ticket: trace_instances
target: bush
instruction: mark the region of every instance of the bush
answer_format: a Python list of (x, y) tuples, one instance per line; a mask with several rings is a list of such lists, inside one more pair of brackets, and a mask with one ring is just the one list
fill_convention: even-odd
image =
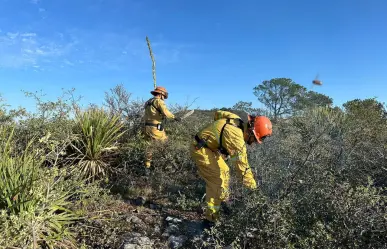
[(383, 104), (373, 99), (357, 100), (358, 99), (344, 103), (345, 112), (347, 117), (342, 129), (345, 129), (344, 140), (345, 138), (345, 146), (342, 160), (346, 164), (342, 169), (347, 181), (355, 185), (366, 183), (368, 177), (373, 178), (375, 186), (387, 187), (386, 167), (387, 163), (387, 113)]
[(22, 247), (34, 245), (49, 246), (50, 248), (75, 247), (71, 231), (68, 226), (78, 218), (69, 208), (73, 205), (68, 199), (76, 193), (77, 186), (63, 186), (63, 173), (55, 168), (49, 169), (40, 167), (45, 157), (37, 153), (32, 146), (33, 141), (29, 142), (27, 147), (23, 153), (16, 156), (12, 155), (15, 144), (13, 138), (13, 133), (14, 129), (2, 127), (1, 132), (0, 142), (3, 146), (0, 152), (0, 193), (0, 208), (1, 212), (0, 217), (0, 245), (5, 246), (17, 246)]

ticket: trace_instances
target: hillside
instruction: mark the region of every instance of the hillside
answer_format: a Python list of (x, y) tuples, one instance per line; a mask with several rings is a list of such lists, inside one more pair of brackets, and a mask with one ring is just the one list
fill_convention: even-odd
[[(232, 162), (228, 162), (232, 176), (230, 201), (222, 207), (221, 221), (209, 233), (202, 230), (205, 187), (189, 154), (189, 147), (193, 136), (199, 129), (212, 121), (215, 110), (195, 110), (194, 114), (181, 122), (168, 121), (166, 127), (169, 140), (164, 146), (155, 145), (150, 176), (143, 167), (145, 144), (141, 131), (142, 104), (135, 101), (108, 102), (108, 97), (106, 108), (94, 106), (82, 109), (72, 101), (40, 102), (38, 113), (28, 113), (5, 110), (1, 111), (0, 150), (0, 248), (247, 248), (387, 248), (386, 196), (387, 134), (387, 120), (384, 106), (373, 100), (356, 100), (348, 102), (342, 109), (330, 107), (311, 107), (274, 122), (273, 135), (262, 144), (248, 147), (249, 161), (259, 186), (258, 191), (247, 191), (236, 178)], [(175, 113), (184, 113), (187, 107), (179, 106), (170, 109)], [(239, 114), (238, 110), (227, 109)]]

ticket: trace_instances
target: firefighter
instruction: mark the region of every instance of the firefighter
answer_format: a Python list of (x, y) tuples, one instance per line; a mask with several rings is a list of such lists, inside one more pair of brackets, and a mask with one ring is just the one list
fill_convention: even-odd
[(236, 168), (237, 174), (244, 186), (250, 189), (256, 189), (257, 185), (247, 159), (247, 152), (246, 143), (250, 145), (255, 142), (261, 144), (265, 138), (272, 135), (272, 123), (266, 116), (255, 116), (248, 115), (248, 121), (245, 122), (237, 115), (227, 111), (216, 111), (214, 121), (209, 125), (197, 133), (191, 145), (190, 153), (197, 166), (199, 176), (206, 182), (206, 200), (207, 206), (205, 214), (205, 224), (211, 225), (218, 220), (220, 207), (222, 202), (227, 200), (229, 196), (228, 188), (229, 186), (229, 168), (223, 158), (229, 158), (229, 160)]
[(144, 120), (145, 118), (144, 129), (144, 134), (145, 138), (148, 143), (148, 146), (146, 150), (145, 166), (148, 170), (150, 168), (152, 155), (151, 149), (149, 145), (154, 145), (155, 141), (157, 144), (166, 142), (168, 137), (165, 132), (164, 125), (165, 119), (172, 119), (176, 121), (180, 121), (181, 119), (173, 115), (168, 109), (165, 104), (164, 100), (168, 98), (168, 91), (164, 87), (158, 86), (150, 93), (154, 96), (145, 103), (145, 113)]

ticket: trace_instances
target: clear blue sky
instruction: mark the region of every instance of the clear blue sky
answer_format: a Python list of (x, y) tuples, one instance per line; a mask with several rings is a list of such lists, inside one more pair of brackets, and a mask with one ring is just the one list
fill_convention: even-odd
[(121, 82), (137, 98), (150, 98), (149, 92), (153, 87), (150, 58), (146, 43), (145, 36), (150, 38), (156, 59), (157, 84), (168, 88), (170, 95), (167, 104), (182, 103), (198, 98), (195, 107), (206, 108), (231, 106), (240, 100), (252, 101), (256, 107), (260, 106), (252, 92), (253, 87), (265, 80), (277, 77), (288, 77), (309, 88), (317, 72), (325, 85), (312, 89), (331, 96), (337, 105), (355, 98), (377, 97), (381, 101), (387, 101), (387, 0), (298, 0), (294, 1), (286, 0), (263, 1), (257, 0), (230, 1), (136, 0), (0, 0), (0, 91), (9, 104), (29, 106), (32, 102), (24, 96), (21, 90), (46, 92), (49, 98), (60, 96), (62, 88), (76, 88), (76, 94), (84, 96), (84, 102), (101, 103), (105, 92)]

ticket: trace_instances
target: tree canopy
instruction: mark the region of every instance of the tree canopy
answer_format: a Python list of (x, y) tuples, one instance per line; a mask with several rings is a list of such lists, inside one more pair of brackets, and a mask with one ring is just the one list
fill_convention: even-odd
[(318, 106), (328, 106), (332, 105), (333, 101), (329, 96), (312, 91), (308, 91), (305, 87), (298, 84), (291, 79), (287, 78), (275, 78), (273, 79), (264, 81), (260, 84), (254, 87), (254, 95), (257, 96), (258, 100), (266, 106), (275, 120), (282, 116), (292, 115), (293, 114), (304, 110), (310, 108)]

